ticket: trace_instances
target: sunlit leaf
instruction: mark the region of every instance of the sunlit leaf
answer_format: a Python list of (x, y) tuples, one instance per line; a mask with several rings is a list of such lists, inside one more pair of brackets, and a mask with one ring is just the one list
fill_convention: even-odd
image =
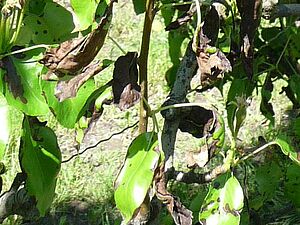
[(45, 126), (33, 117), (26, 117), (23, 122), (23, 131), (20, 148), (20, 162), (22, 170), (26, 173), (27, 177), (25, 186), (30, 195), (34, 196), (37, 202), (37, 207), (42, 217), (48, 210), (54, 198), (57, 176), (60, 169), (61, 157), (61, 153), (57, 141), (55, 133), (50, 128)]
[(9, 107), (3, 95), (0, 92), (0, 122), (1, 126), (0, 133), (0, 160), (2, 160), (9, 142), (9, 138), (11, 133), (11, 114), (9, 110)]
[(219, 177), (211, 184), (210, 189), (205, 199), (200, 212), (199, 216), (199, 220), (203, 223), (207, 225), (238, 225), (240, 221), (240, 213), (243, 207), (243, 191), (238, 181), (235, 177), (228, 174), (224, 174)]
[(298, 158), (298, 155), (294, 148), (291, 144), (291, 142), (287, 136), (283, 135), (279, 135), (275, 140), (275, 142), (280, 148), (282, 152), (286, 155), (293, 161), (299, 165), (300, 165), (300, 162)]
[(11, 58), (16, 71), (20, 78), (23, 91), (21, 98), (19, 97), (15, 98), (11, 92), (10, 92), (7, 84), (3, 84), (3, 92), (7, 100), (8, 104), (15, 107), (28, 115), (35, 116), (48, 114), (49, 109), (42, 94), (42, 91), (40, 83), (40, 76), (42, 72), (43, 66), (35, 61), (39, 56), (35, 51), (31, 51), (33, 52), (27, 53), (26, 59), (19, 59), (12, 57)]
[(160, 155), (155, 149), (158, 144), (157, 135), (151, 132), (147, 133), (144, 133), (135, 138), (129, 147), (126, 158), (125, 162), (115, 182), (115, 195), (114, 195), (117, 206), (124, 218), (125, 223), (129, 222), (132, 218), (135, 212), (140, 206), (143, 202), (149, 188), (152, 182), (154, 175), (154, 171), (157, 167)]

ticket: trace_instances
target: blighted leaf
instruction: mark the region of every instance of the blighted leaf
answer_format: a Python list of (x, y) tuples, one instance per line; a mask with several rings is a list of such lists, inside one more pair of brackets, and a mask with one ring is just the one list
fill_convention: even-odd
[[(4, 97), (0, 92), (0, 122), (1, 126), (0, 133), (0, 160), (2, 160), (9, 142), (9, 138), (11, 134), (11, 116), (12, 116), (10, 112), (9, 107)], [(1, 168), (0, 170), (1, 172)]]
[(283, 135), (279, 135), (275, 140), (274, 142), (279, 146), (282, 152), (286, 155), (293, 161), (299, 165), (300, 165), (300, 157), (298, 156), (298, 152), (296, 152), (294, 148), (291, 143), (292, 143), (288, 136)]
[(240, 214), (243, 208), (243, 191), (237, 179), (233, 175), (231, 176), (228, 174), (224, 174), (219, 177), (211, 184), (210, 189), (205, 199), (203, 204), (199, 215), (199, 219), (203, 224), (210, 225), (238, 225), (240, 221)]
[(206, 15), (204, 19), (204, 23), (202, 29), (203, 29), (203, 33), (210, 41), (210, 45), (214, 46), (218, 38), (219, 31), (220, 25), (220, 18), (219, 14), (214, 5), (211, 5), (210, 8), (209, 12)]
[(195, 137), (199, 138), (204, 136), (207, 129), (210, 125), (213, 120), (214, 116), (212, 110), (209, 110), (199, 106), (191, 106), (193, 107), (189, 107), (185, 108), (186, 112), (182, 113), (183, 114), (180, 120), (179, 127), (179, 129), (183, 132), (187, 132), (191, 134)]
[(287, 167), (286, 178), (285, 182), (284, 183), (284, 192), (287, 197), (293, 202), (296, 207), (300, 207), (300, 188), (299, 190), (300, 182), (300, 169), (299, 165), (292, 164)]
[(150, 132), (141, 134), (135, 139), (133, 141), (129, 147), (124, 164), (115, 182), (115, 193), (114, 195), (116, 204), (122, 215), (126, 224), (135, 216), (144, 200), (147, 193), (152, 183), (154, 175), (154, 172), (158, 164), (160, 156), (160, 153), (155, 149), (158, 145), (157, 136), (155, 133)]
[(260, 22), (262, 4), (262, 0), (237, 0), (237, 5), (239, 12), (241, 16), (240, 31), (241, 49), (243, 65), (246, 73), (251, 80), (253, 76), (253, 59), (254, 55), (253, 48), (254, 50), (253, 43), (255, 34)]
[(205, 126), (204, 129), (204, 137), (200, 139), (199, 147), (200, 148), (195, 151), (191, 152), (188, 152), (187, 159), (188, 165), (186, 165), (190, 168), (200, 167), (204, 167), (211, 159), (214, 156), (221, 150), (224, 144), (225, 136), (225, 127), (223, 118), (219, 115), (217, 113), (213, 112), (213, 118), (211, 118)]
[(68, 128), (73, 128), (78, 120), (84, 115), (86, 111), (89, 107), (91, 102), (95, 100), (99, 95), (109, 87), (109, 85), (104, 85), (99, 88), (97, 87), (92, 79), (89, 79), (78, 91), (76, 97), (70, 99), (66, 99), (66, 100), (60, 103), (54, 94), (56, 82), (44, 81), (42, 83), (43, 91), (47, 102), (52, 112), (60, 124)]
[(10, 92), (11, 92), (15, 99), (18, 98), (22, 101), (22, 103), (26, 104), (27, 102), (26, 98), (24, 98), (24, 90), (21, 81), (20, 74), (18, 74), (16, 67), (14, 64), (11, 56), (7, 56), (9, 57), (4, 57), (0, 62), (0, 67), (5, 71), (4, 75), (5, 77), (4, 78), (7, 83)]
[(194, 4), (193, 3), (190, 7), (190, 9), (182, 14), (181, 16), (174, 21), (170, 23), (170, 24), (166, 26), (165, 30), (168, 31), (172, 30), (177, 29), (181, 26), (185, 24), (191, 20), (196, 11), (196, 5)]
[(168, 192), (167, 187), (167, 185), (165, 175), (164, 166), (162, 165), (156, 170), (155, 179), (154, 179), (156, 190), (156, 194), (157, 198), (165, 204), (174, 221), (176, 225), (192, 225), (192, 218), (193, 220), (192, 212), (188, 209), (181, 203), (179, 198), (175, 196)]
[(120, 56), (115, 63), (115, 66), (113, 74), (113, 84), (112, 88), (113, 88), (114, 103), (118, 104), (118, 105), (121, 110), (125, 110), (129, 108), (135, 104), (140, 100), (140, 87), (137, 82), (138, 80), (137, 57), (137, 52), (129, 52), (124, 56)]
[(57, 141), (55, 133), (48, 127), (46, 127), (44, 123), (40, 123), (35, 117), (25, 117), (23, 124), (23, 132), (20, 147), (20, 162), (22, 170), (27, 175), (25, 185), (30, 195), (35, 197), (37, 203), (37, 207), (42, 217), (48, 210), (54, 198), (57, 176), (60, 169), (61, 159), (61, 153)]
[(74, 74), (78, 72), (89, 64), (91, 63), (102, 47), (108, 31), (110, 22), (112, 17), (112, 10), (114, 1), (112, 1), (108, 7), (105, 14), (102, 18), (97, 28), (87, 35), (83, 37), (75, 38), (62, 43), (60, 45), (58, 48), (53, 48), (46, 52), (43, 59), (39, 61), (46, 66), (50, 70), (49, 73), (53, 72), (59, 76), (63, 76), (67, 73), (68, 74)]
[(55, 89), (55, 95), (60, 102), (61, 102), (69, 98), (75, 97), (79, 89), (86, 81), (100, 72), (106, 68), (110, 65), (111, 61), (107, 62), (108, 61), (101, 62), (97, 61), (93, 63), (84, 68), (82, 72), (71, 79), (66, 81), (59, 81)]
[[(10, 69), (14, 68), (13, 73), (9, 72), (9, 76), (17, 74), (20, 79), (20, 83), (16, 84), (17, 89), (13, 91), (8, 90), (10, 89), (8, 85), (4, 83), (0, 84), (0, 87), (2, 84), (3, 93), (7, 100), (8, 104), (13, 106), (25, 113), (32, 116), (44, 115), (48, 113), (49, 109), (42, 94), (42, 91), (40, 83), (40, 76), (43, 69), (43, 66), (36, 62), (36, 59), (40, 58), (40, 52), (35, 51), (31, 51), (26, 53), (26, 59), (18, 59), (14, 57), (10, 57), (9, 61), (11, 65)], [(20, 95), (22, 93), (22, 96), (15, 98), (13, 94), (16, 90)], [(23, 93), (21, 91), (21, 86), (23, 90)], [(17, 79), (16, 77), (11, 79)], [(17, 85), (21, 85), (20, 87)], [(17, 80), (13, 81), (16, 82)]]

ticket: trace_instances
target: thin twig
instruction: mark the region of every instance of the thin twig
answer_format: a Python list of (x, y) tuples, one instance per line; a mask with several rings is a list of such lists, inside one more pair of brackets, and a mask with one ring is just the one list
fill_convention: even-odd
[(78, 153), (73, 155), (69, 158), (63, 161), (62, 162), (62, 163), (66, 163), (70, 161), (75, 157), (81, 155), (87, 151), (88, 150), (96, 147), (101, 143), (108, 141), (114, 136), (121, 134), (127, 130), (134, 127), (138, 124), (138, 121), (133, 124), (127, 127), (116, 133), (111, 134), (108, 138), (103, 139), (99, 141), (95, 144), (86, 148), (82, 151)]

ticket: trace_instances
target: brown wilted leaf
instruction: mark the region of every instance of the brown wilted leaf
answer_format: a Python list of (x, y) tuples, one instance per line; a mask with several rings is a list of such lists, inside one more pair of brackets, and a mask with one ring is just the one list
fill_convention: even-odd
[(137, 103), (140, 99), (140, 87), (137, 82), (138, 80), (137, 57), (137, 52), (129, 52), (124, 56), (119, 57), (115, 63), (115, 66), (113, 74), (113, 84), (112, 86), (114, 99), (114, 103), (118, 104), (118, 105), (121, 110), (125, 110)]
[(89, 79), (108, 67), (109, 64), (105, 64), (102, 62), (94, 62), (86, 67), (82, 72), (82, 73), (77, 75), (71, 79), (66, 81), (59, 81), (56, 87), (55, 91), (55, 95), (57, 99), (61, 102), (69, 98), (75, 97), (80, 87)]
[(168, 31), (177, 29), (181, 26), (185, 24), (191, 20), (196, 11), (196, 5), (194, 4), (192, 4), (189, 10), (185, 12), (185, 13), (174, 21), (172, 22), (167, 26), (166, 26), (165, 30)]
[(203, 137), (205, 135), (204, 133), (205, 127), (208, 122), (213, 119), (213, 112), (202, 107), (198, 106), (193, 106), (191, 107), (187, 107), (186, 109), (187, 111), (182, 113), (183, 115), (181, 119), (180, 118), (179, 129), (183, 132), (187, 132), (193, 135), (194, 137), (199, 138)]
[(156, 194), (157, 198), (165, 204), (166, 204), (167, 208), (173, 219), (176, 225), (192, 225), (192, 218), (193, 220), (192, 212), (189, 210), (181, 203), (179, 198), (173, 195), (167, 191), (166, 187), (166, 183), (164, 170), (164, 166), (162, 164), (156, 171), (155, 177), (154, 179), (156, 190)]
[(19, 74), (18, 74), (16, 69), (14, 65), (10, 56), (7, 56), (0, 60), (0, 68), (1, 68), (5, 71), (4, 75), (5, 75), (4, 79), (8, 84), (9, 91), (12, 93), (15, 99), (18, 97), (19, 97), (21, 101), (25, 104), (27, 103), (27, 99), (23, 96), (24, 92), (24, 91)]
[(43, 64), (50, 70), (46, 78), (49, 78), (51, 72), (55, 73), (58, 76), (64, 76), (66, 73), (70, 75), (75, 74), (91, 63), (102, 47), (107, 34), (112, 15), (113, 4), (116, 0), (112, 0), (109, 5), (97, 28), (90, 33), (86, 37), (77, 38), (61, 43), (59, 47), (53, 48), (46, 52), (42, 60), (39, 62)]
[(242, 60), (245, 71), (249, 79), (252, 79), (253, 75), (253, 56), (254, 58), (253, 47), (254, 37), (260, 22), (262, 6), (262, 0), (237, 0), (237, 4), (240, 15), (241, 15), (240, 33)]

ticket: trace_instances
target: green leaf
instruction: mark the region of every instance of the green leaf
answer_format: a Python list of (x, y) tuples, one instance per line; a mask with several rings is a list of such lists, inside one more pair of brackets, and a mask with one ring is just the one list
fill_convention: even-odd
[(98, 3), (98, 1), (94, 0), (84, 0), (86, 1), (78, 0), (71, 0), (71, 5), (74, 11), (76, 16), (79, 23), (78, 26), (76, 23), (76, 26), (75, 30), (77, 31), (81, 31), (85, 30), (90, 27), (93, 23), (95, 18), (95, 14), (97, 9)]
[(294, 132), (298, 139), (299, 138), (300, 140), (300, 117), (296, 118), (293, 122), (293, 126)]
[(79, 90), (76, 97), (68, 99), (60, 103), (54, 95), (55, 90), (56, 82), (43, 81), (42, 84), (43, 89), (46, 99), (51, 110), (60, 124), (68, 128), (74, 128), (76, 123), (84, 114), (89, 107), (93, 100), (94, 100), (104, 91), (108, 88), (108, 85), (105, 85), (99, 88), (97, 88), (93, 80), (88, 80)]
[(6, 100), (2, 94), (0, 92), (0, 122), (1, 126), (0, 133), (0, 161), (2, 160), (9, 142), (9, 140), (11, 132), (11, 116), (8, 104), (7, 104)]
[(61, 153), (59, 149), (55, 133), (50, 128), (45, 126), (33, 117), (25, 117), (23, 123), (23, 133), (21, 138), (20, 153), (20, 162), (22, 171), (26, 173), (27, 175), (25, 186), (31, 196), (34, 196), (37, 202), (37, 207), (41, 216), (44, 216), (51, 204), (54, 198), (57, 176), (60, 169), (61, 159)]
[(256, 171), (255, 177), (255, 181), (257, 184), (258, 191), (261, 196), (263, 196), (264, 199), (271, 198), (274, 196), (275, 192), (279, 185), (280, 180), (282, 176), (282, 172), (280, 167), (279, 166), (276, 162), (272, 161), (271, 163), (264, 164), (263, 166), (259, 167)]
[(126, 224), (132, 219), (135, 212), (140, 206), (143, 202), (149, 188), (151, 186), (154, 175), (154, 172), (159, 162), (160, 153), (155, 150), (155, 148), (158, 144), (157, 138), (157, 134), (150, 132), (141, 134), (135, 139), (133, 141), (129, 147), (126, 158), (125, 162), (115, 182), (115, 192), (114, 196), (117, 207), (120, 211), (123, 216)]
[(240, 221), (240, 213), (243, 207), (243, 191), (237, 179), (233, 175), (231, 176), (228, 174), (224, 174), (219, 177), (211, 184), (210, 189), (205, 199), (200, 212), (199, 216), (199, 220), (203, 223), (207, 225), (238, 225)]
[(286, 155), (293, 161), (299, 165), (300, 165), (300, 161), (298, 159), (298, 154), (290, 143), (291, 143), (291, 141), (287, 136), (283, 135), (279, 135), (275, 140), (274, 142), (279, 146), (282, 152)]
[(137, 15), (145, 12), (146, 8), (146, 0), (132, 0), (134, 6), (134, 10), (136, 14)]
[(288, 199), (290, 199), (295, 205), (295, 206), (299, 208), (300, 206), (300, 169), (299, 165), (293, 164), (292, 164), (288, 166), (286, 174), (286, 179), (284, 183), (284, 192)]
[(15, 67), (16, 71), (19, 76), (21, 80), (21, 84), (24, 90), (22, 101), (18, 96), (18, 98), (14, 98), (13, 94), (10, 92), (7, 84), (0, 84), (2, 86), (3, 92), (7, 100), (8, 104), (18, 109), (28, 115), (33, 116), (46, 115), (49, 111), (49, 109), (42, 94), (42, 91), (40, 83), (40, 76), (42, 72), (43, 66), (35, 61), (40, 58), (40, 53), (38, 56), (36, 51), (26, 52), (28, 58), (24, 59), (18, 59), (11, 57), (13, 63)]

